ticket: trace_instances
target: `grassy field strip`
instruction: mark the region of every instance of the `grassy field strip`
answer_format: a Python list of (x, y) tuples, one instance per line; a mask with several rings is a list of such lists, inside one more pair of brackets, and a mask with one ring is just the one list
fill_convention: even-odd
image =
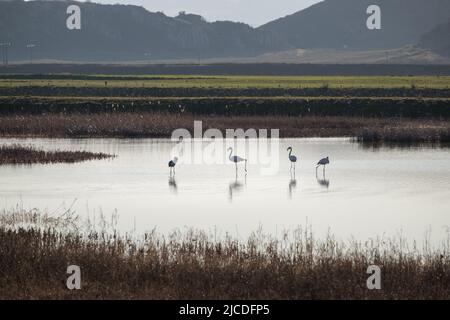
[(382, 100), (387, 101), (391, 100), (398, 101), (404, 100), (413, 101), (450, 101), (450, 98), (442, 97), (433, 98), (427, 97), (359, 97), (337, 96), (325, 96), (321, 97), (313, 96), (286, 96), (256, 97), (236, 96), (232, 97), (228, 96), (189, 97), (159, 97), (155, 96), (141, 97), (125, 97), (121, 96), (113, 97), (106, 97), (92, 96), (88, 97), (68, 96), (65, 97), (55, 96), (0, 96), (0, 101), (5, 100), (36, 100), (58, 102), (63, 102), (66, 100), (75, 100), (81, 103), (85, 102), (100, 101), (156, 101), (161, 100), (166, 101), (197, 100), (201, 101), (206, 100), (249, 100), (253, 101), (264, 100), (284, 100), (293, 101), (297, 100), (301, 101), (315, 100), (319, 101), (324, 100)]
[(425, 88), (446, 89), (450, 88), (450, 77), (446, 76), (383, 77), (265, 77), (251, 76), (245, 77), (239, 76), (215, 77), (207, 76), (203, 77), (199, 76), (184, 77), (178, 76), (158, 76), (149, 77), (136, 80), (117, 80), (116, 76), (111, 79), (105, 78), (101, 80), (96, 80), (95, 77), (87, 77), (87, 79), (52, 79), (50, 75), (48, 79), (0, 79), (0, 86), (5, 88), (34, 86), (41, 87), (49, 86), (56, 87), (89, 87), (136, 88), (142, 87), (153, 88), (163, 87), (170, 88), (221, 88), (225, 89), (240, 88), (317, 88), (325, 87), (336, 88)]

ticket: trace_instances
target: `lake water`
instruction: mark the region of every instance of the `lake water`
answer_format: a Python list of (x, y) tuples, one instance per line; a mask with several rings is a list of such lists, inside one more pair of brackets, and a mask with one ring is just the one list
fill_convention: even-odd
[[(279, 236), (284, 229), (294, 229), (299, 226), (311, 225), (317, 238), (329, 231), (342, 240), (355, 239), (364, 240), (378, 236), (391, 237), (401, 235), (409, 239), (423, 240), (426, 233), (431, 231), (431, 242), (436, 243), (447, 237), (447, 228), (450, 224), (450, 149), (417, 148), (401, 149), (384, 148), (378, 149), (366, 149), (346, 139), (301, 139), (279, 140), (279, 171), (273, 175), (263, 175), (256, 164), (249, 164), (246, 176), (241, 165), (236, 178), (234, 165), (216, 164), (206, 165), (178, 163), (175, 178), (170, 178), (167, 166), (174, 143), (169, 140), (149, 139), (91, 139), (87, 140), (49, 139), (0, 139), (1, 144), (17, 143), (36, 146), (48, 150), (85, 150), (118, 155), (114, 159), (71, 164), (20, 166), (0, 166), (1, 183), (0, 190), (1, 207), (10, 208), (19, 205), (25, 208), (38, 208), (58, 215), (70, 207), (83, 217), (93, 217), (102, 212), (107, 217), (117, 212), (119, 230), (142, 232), (156, 228), (162, 233), (192, 227), (220, 234), (227, 232), (242, 239), (260, 227), (266, 232)], [(290, 145), (300, 159), (293, 178), (286, 150)], [(329, 156), (331, 163), (324, 174), (320, 168), (316, 177), (315, 164), (322, 156)]]

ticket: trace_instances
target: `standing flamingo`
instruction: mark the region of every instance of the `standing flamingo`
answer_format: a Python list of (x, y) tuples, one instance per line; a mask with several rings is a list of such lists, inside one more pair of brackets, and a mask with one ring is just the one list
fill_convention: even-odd
[(178, 160), (177, 156), (176, 158), (175, 156), (172, 161), (171, 159), (168, 164), (168, 165), (170, 169), (170, 175), (172, 172), (175, 173), (175, 167)]
[(317, 168), (322, 165), (323, 167), (323, 172), (325, 172), (325, 166), (330, 163), (329, 158), (330, 157), (327, 157), (322, 159), (317, 163), (316, 170), (317, 173)]
[(247, 159), (245, 159), (235, 155), (234, 156), (232, 155), (233, 151), (233, 148), (228, 148), (229, 153), (230, 151), (229, 158), (230, 161), (235, 163), (236, 169), (236, 173), (238, 169), (237, 164), (240, 162), (245, 161), (245, 167), (244, 169), (246, 173), (247, 171), (246, 167), (247, 163)]
[(287, 150), (288, 152), (289, 150), (289, 155), (288, 157), (291, 163), (291, 167), (290, 169), (291, 171), (293, 167), (295, 171), (295, 164), (297, 161), (297, 157), (294, 155), (292, 155), (292, 147), (288, 147)]

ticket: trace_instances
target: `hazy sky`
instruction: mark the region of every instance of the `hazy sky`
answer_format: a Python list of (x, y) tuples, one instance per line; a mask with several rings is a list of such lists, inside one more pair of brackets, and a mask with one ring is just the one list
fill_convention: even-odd
[(247, 23), (253, 26), (258, 26), (274, 19), (293, 13), (322, 0), (120, 0), (92, 0), (92, 2), (105, 3), (109, 3), (134, 4), (144, 6), (150, 11), (162, 11), (167, 15), (172, 16), (177, 15), (179, 11), (184, 11), (199, 14), (205, 17), (207, 21), (226, 20), (238, 21)]

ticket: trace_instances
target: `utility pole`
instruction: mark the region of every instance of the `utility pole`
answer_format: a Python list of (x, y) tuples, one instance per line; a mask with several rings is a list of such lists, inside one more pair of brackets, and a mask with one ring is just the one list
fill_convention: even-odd
[(8, 50), (11, 45), (11, 43), (9, 42), (5, 43), (0, 43), (0, 45), (2, 52), (2, 62), (3, 66), (7, 67), (8, 65)]
[(27, 44), (26, 48), (27, 47), (29, 49), (30, 63), (31, 65), (33, 62), (33, 48), (37, 46), (34, 44)]
[(146, 59), (147, 64), (150, 64), (151, 62), (150, 63), (151, 59), (151, 53), (149, 52), (145, 52), (144, 55), (146, 57), (145, 61)]

